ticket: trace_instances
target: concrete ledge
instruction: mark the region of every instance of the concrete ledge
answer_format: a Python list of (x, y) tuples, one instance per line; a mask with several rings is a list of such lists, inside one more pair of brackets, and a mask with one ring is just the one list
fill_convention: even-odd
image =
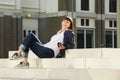
[(65, 57), (68, 58), (120, 58), (120, 48), (92, 48), (88, 49), (70, 49), (66, 50), (66, 51), (65, 54), (66, 52)]
[[(0, 59), (0, 68), (13, 68), (22, 61), (22, 59), (18, 60), (14, 60), (4, 59)], [(38, 63), (36, 58), (32, 59), (29, 59), (30, 67), (33, 68), (38, 68)]]
[(50, 59), (52, 58), (48, 59), (38, 59), (39, 61), (39, 68), (85, 68), (85, 59), (80, 58), (78, 59), (72, 59), (58, 58), (57, 59), (55, 58)]
[(120, 48), (102, 48), (101, 52), (102, 58), (120, 58)]
[[(48, 58), (42, 59), (35, 58), (33, 59), (29, 59), (30, 67), (31, 68), (47, 69), (78, 69), (76, 68), (83, 69), (120, 69), (120, 59), (118, 59), (112, 58), (114, 59), (106, 58), (101, 59), (99, 58), (86, 58), (88, 59), (80, 58), (73, 59), (67, 58), (57, 58), (57, 59), (55, 58), (51, 58), (47, 59)], [(14, 66), (15, 66), (21, 61), (23, 60), (12, 60), (4, 59), (0, 59), (0, 68), (14, 68)]]
[(101, 48), (97, 48), (93, 49), (70, 49), (66, 50), (66, 51), (65, 54), (66, 52), (65, 57), (68, 58), (101, 58)]
[(88, 59), (87, 57), (86, 62), (86, 68), (95, 69), (120, 69), (120, 59), (114, 59), (116, 58), (112, 59), (108, 58), (109, 59), (105, 58), (101, 59), (90, 58)]
[[(66, 50), (65, 54), (65, 58), (120, 58), (120, 48), (90, 48), (88, 49), (70, 49)], [(28, 58), (39, 58), (31, 51), (29, 51), (29, 55)], [(13, 55), (16, 51), (9, 51), (9, 57)]]
[(2, 80), (6, 78), (8, 79), (17, 80), (119, 80), (120, 78), (119, 73), (120, 75), (120, 70), (116, 70), (102, 69), (18, 69), (4, 68), (0, 68), (0, 79), (2, 79)]
[(102, 59), (98, 58), (86, 58), (88, 59), (83, 58), (69, 59), (71, 58), (67, 59), (69, 58), (65, 59), (67, 58), (63, 59), (64, 58), (60, 59), (38, 59), (39, 61), (38, 65), (39, 63), (39, 68), (58, 68), (56, 69), (61, 68), (70, 68), (77, 69), (75, 68), (83, 69), (81, 68), (88, 69), (120, 69), (120, 62), (119, 64), (120, 60), (120, 59), (114, 59), (116, 58), (112, 59), (108, 58), (109, 59), (105, 58)]
[[(30, 67), (39, 68), (37, 67), (42, 68), (84, 68), (99, 69), (120, 69), (120, 49), (118, 48), (95, 48), (93, 49), (72, 49), (66, 50), (66, 57), (64, 58), (46, 58), (40, 59), (31, 51), (30, 50), (29, 57)], [(18, 64), (18, 61), (9, 61), (10, 67), (14, 67), (12, 66)], [(10, 51), (9, 54), (10, 55), (14, 53), (16, 51)], [(4, 64), (1, 66), (5, 66), (7, 62), (7, 60), (6, 60), (5, 64)], [(19, 61), (20, 63), (20, 60)]]

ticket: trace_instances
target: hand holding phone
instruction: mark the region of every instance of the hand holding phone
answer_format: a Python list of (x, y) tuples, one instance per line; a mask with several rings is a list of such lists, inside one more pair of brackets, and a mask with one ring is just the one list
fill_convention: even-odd
[(62, 43), (58, 42), (57, 45), (58, 47), (62, 47)]
[(59, 49), (65, 49), (64, 45), (62, 43), (58, 42), (57, 45)]

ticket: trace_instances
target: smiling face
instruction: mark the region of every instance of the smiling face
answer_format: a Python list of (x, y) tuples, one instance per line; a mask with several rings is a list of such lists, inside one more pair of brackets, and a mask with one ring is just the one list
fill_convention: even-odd
[(62, 30), (65, 30), (70, 28), (70, 26), (71, 22), (69, 20), (65, 19), (63, 19), (61, 24), (62, 26)]

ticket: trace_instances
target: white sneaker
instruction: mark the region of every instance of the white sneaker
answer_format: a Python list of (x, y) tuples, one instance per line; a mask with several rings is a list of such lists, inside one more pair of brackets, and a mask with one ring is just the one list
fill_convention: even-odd
[(11, 60), (20, 59), (24, 57), (22, 55), (18, 55), (18, 53), (14, 53), (9, 59)]
[(19, 64), (14, 67), (16, 68), (20, 68), (25, 69), (29, 68), (29, 63), (25, 63), (21, 62)]

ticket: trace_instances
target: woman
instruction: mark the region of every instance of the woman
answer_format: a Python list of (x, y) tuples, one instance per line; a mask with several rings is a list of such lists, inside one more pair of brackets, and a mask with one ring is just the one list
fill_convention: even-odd
[[(28, 56), (29, 48), (40, 58), (50, 58), (57, 57), (59, 54), (60, 50), (62, 50), (74, 48), (74, 41), (73, 43), (74, 37), (73, 39), (74, 35), (74, 28), (73, 19), (71, 17), (67, 16), (65, 17), (64, 17), (61, 23), (61, 28), (56, 34), (52, 36), (50, 41), (48, 43), (44, 44), (41, 43), (37, 36), (32, 33), (29, 33), (24, 39), (17, 52), (17, 54), (16, 52), (13, 56), (12, 55), (10, 59), (12, 60), (20, 58), (24, 58), (22, 62), (21, 62), (15, 67), (24, 68), (29, 68)], [(23, 51), (25, 55), (23, 56), (22, 57), (22, 53)]]

